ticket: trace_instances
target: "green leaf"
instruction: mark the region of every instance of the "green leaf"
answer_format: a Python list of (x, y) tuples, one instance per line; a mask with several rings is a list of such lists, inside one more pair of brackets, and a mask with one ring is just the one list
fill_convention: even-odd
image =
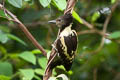
[(5, 14), (3, 10), (0, 10), (0, 17), (6, 18)]
[(0, 41), (1, 43), (5, 43), (9, 40), (8, 39), (7, 35), (0, 30)]
[(8, 38), (15, 40), (20, 43), (26, 46), (28, 45), (22, 40), (16, 36), (12, 34), (7, 34)]
[(73, 71), (71, 70), (67, 72), (69, 73), (67, 74), (72, 75), (73, 73)]
[(9, 3), (15, 7), (20, 8), (22, 7), (22, 0), (8, 0)]
[(53, 69), (53, 75), (57, 75), (57, 73), (55, 69)]
[(0, 75), (0, 80), (10, 80), (10, 77), (4, 75)]
[(92, 22), (94, 22), (100, 17), (100, 13), (99, 12), (95, 12), (92, 17)]
[(44, 11), (43, 9), (41, 13), (41, 11), (38, 11), (34, 9), (28, 9), (29, 10), (25, 10), (25, 13), (24, 11), (22, 17), (21, 15), (21, 19), (22, 19), (24, 23), (32, 23), (33, 21), (39, 19), (42, 15), (43, 17)]
[(6, 33), (9, 33), (10, 32), (10, 28), (9, 27), (4, 25), (0, 25), (0, 30), (1, 30)]
[(67, 3), (66, 4), (66, 0), (53, 0), (54, 3), (58, 8), (59, 9), (63, 11), (66, 7)]
[(0, 73), (1, 75), (10, 76), (13, 74), (13, 70), (12, 65), (8, 62), (0, 62)]
[(32, 52), (26, 51), (24, 52), (20, 54), (19, 53), (19, 57), (35, 65), (36, 63), (36, 56), (35, 58), (34, 54), (30, 53)]
[(20, 69), (20, 71), (23, 76), (24, 80), (32, 80), (32, 79), (34, 76), (34, 70), (32, 69)]
[(56, 67), (63, 70), (65, 70), (64, 66), (62, 65)]
[(79, 23), (83, 24), (83, 22), (78, 14), (74, 11), (73, 10), (72, 15)]
[(12, 59), (18, 59), (18, 53), (10, 53), (9, 57)]
[(35, 49), (31, 51), (33, 54), (41, 54), (41, 51), (39, 49)]
[(38, 59), (38, 62), (40, 66), (44, 69), (46, 68), (47, 60), (48, 59), (42, 57)]
[(2, 45), (0, 45), (0, 52), (5, 55), (6, 53), (7, 55), (7, 51), (6, 48)]
[(120, 38), (120, 31), (116, 31), (112, 33), (107, 37), (114, 39)]
[(43, 7), (46, 7), (50, 4), (51, 0), (39, 0), (39, 1)]
[(34, 80), (42, 80), (42, 78), (40, 76), (36, 75), (34, 75)]
[(42, 69), (35, 69), (35, 73), (43, 76), (44, 74), (44, 70)]
[(111, 2), (112, 4), (116, 2), (116, 0), (111, 0)]

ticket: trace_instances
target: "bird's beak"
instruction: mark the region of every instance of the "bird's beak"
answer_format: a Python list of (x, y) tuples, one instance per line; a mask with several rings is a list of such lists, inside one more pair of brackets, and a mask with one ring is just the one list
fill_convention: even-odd
[(48, 21), (48, 23), (54, 23), (55, 25), (56, 21), (57, 20), (50, 20), (52, 21)]

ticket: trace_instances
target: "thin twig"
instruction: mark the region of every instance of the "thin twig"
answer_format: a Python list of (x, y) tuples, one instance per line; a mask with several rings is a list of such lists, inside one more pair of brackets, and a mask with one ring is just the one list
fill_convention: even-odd
[(44, 49), (37, 41), (28, 30), (24, 24), (20, 21), (19, 21), (15, 15), (5, 8), (4, 7), (1, 3), (0, 5), (0, 9), (4, 10), (5, 14), (9, 15), (10, 16), (12, 21), (16, 22), (21, 30), (23, 31), (31, 42), (42, 52), (45, 57), (47, 53), (46, 52)]
[[(113, 5), (111, 9), (111, 14), (108, 15), (104, 23), (103, 28), (103, 33), (106, 34), (106, 31), (109, 23), (111, 19), (112, 15), (116, 8), (120, 0), (117, 0)], [(98, 46), (98, 49), (93, 53), (97, 53), (98, 52), (103, 48), (104, 44), (105, 37), (103, 35), (101, 41), (99, 48)]]
[(80, 18), (85, 26), (89, 28), (89, 29), (93, 29), (94, 27), (94, 26), (82, 18), (80, 16)]
[(76, 33), (79, 35), (87, 34), (92, 33), (96, 33), (102, 36), (106, 36), (107, 35), (102, 32), (102, 31), (95, 29), (89, 29), (91, 30), (86, 30), (78, 32)]
[(94, 68), (93, 71), (93, 80), (97, 80), (97, 68)]

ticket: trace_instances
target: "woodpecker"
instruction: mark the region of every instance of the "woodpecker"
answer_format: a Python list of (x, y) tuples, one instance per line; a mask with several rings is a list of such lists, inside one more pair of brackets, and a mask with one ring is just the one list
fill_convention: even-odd
[[(72, 30), (71, 26), (72, 27), (73, 18), (71, 13), (68, 13), (60, 17), (55, 20), (49, 21), (49, 23), (54, 23), (58, 26), (60, 31), (59, 32), (56, 40), (54, 44), (53, 43), (53, 47), (56, 51), (56, 55), (52, 62), (51, 61), (50, 68), (52, 69), (59, 65), (63, 65), (65, 67), (66, 71), (69, 71), (72, 65), (73, 61), (74, 60), (77, 47), (77, 34), (75, 30)], [(54, 53), (53, 55), (55, 55)], [(50, 61), (49, 59), (48, 61)]]

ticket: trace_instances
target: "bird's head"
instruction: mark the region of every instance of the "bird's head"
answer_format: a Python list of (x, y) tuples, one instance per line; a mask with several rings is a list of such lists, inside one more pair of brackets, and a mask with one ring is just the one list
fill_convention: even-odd
[(67, 14), (66, 14), (60, 17), (55, 20), (52, 20), (48, 22), (50, 23), (54, 23), (59, 27), (66, 27), (70, 25), (72, 23), (73, 19), (72, 15), (73, 14), (69, 13)]

